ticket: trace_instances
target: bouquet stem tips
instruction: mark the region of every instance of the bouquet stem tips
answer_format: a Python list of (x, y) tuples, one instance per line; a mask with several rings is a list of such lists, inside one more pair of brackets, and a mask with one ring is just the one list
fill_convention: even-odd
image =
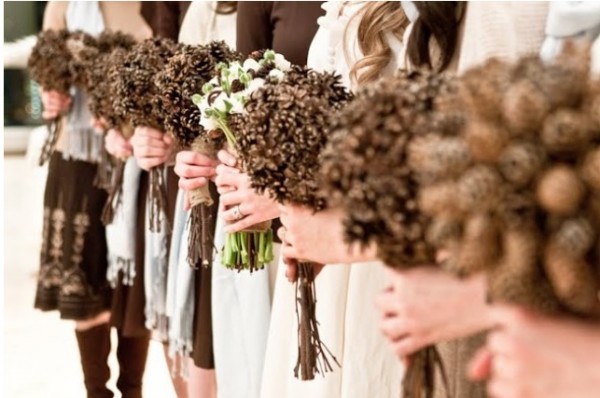
[(319, 326), (316, 317), (316, 292), (314, 282), (314, 271), (313, 264), (309, 262), (298, 262), (298, 279), (296, 285), (296, 312), (298, 324), (298, 357), (294, 372), (295, 377), (302, 380), (310, 380), (314, 379), (316, 374), (326, 375), (325, 373), (333, 371), (333, 364), (340, 365), (336, 358), (322, 341), (319, 332)]

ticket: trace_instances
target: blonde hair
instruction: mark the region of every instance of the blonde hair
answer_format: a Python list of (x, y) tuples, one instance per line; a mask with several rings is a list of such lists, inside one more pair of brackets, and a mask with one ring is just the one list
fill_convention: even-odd
[[(402, 9), (399, 1), (385, 1), (381, 2), (368, 2), (352, 18), (360, 18), (357, 35), (358, 46), (364, 56), (351, 67), (350, 76), (353, 83), (360, 85), (376, 80), (391, 61), (393, 54), (386, 37), (388, 33), (402, 39), (404, 31), (408, 24), (408, 20)], [(352, 23), (348, 23), (344, 34), (345, 38)]]

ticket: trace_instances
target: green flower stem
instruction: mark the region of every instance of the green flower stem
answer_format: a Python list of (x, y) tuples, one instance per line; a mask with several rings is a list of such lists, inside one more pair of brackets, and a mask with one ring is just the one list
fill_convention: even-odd
[(236, 145), (237, 141), (235, 135), (229, 127), (226, 122), (226, 121), (220, 118), (216, 118), (216, 121), (219, 127), (223, 132), (224, 133), (229, 145), (233, 148), (236, 148)]
[(227, 235), (222, 253), (222, 264), (229, 269), (244, 270), (259, 270), (274, 259), (272, 238), (273, 238), (272, 230), (264, 231), (241, 231)]

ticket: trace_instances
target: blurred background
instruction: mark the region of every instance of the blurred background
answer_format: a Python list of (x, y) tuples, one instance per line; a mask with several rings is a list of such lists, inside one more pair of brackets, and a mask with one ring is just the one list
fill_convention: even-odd
[[(4, 1), (4, 119), (3, 123), (4, 157), (4, 246), (4, 358), (4, 382), (0, 396), (8, 398), (85, 398), (85, 392), (74, 331), (74, 322), (60, 320), (56, 312), (44, 313), (33, 309), (33, 305), (39, 261), (43, 207), (43, 196), (46, 172), (45, 167), (37, 167), (37, 157), (46, 133), (46, 129), (41, 118), (41, 104), (38, 87), (29, 77), (26, 70), (27, 59), (35, 41), (35, 36), (41, 27), (46, 2), (24, 1)], [(175, 396), (169, 378), (162, 354), (162, 345), (156, 342), (151, 344), (144, 382), (144, 396), (150, 398), (166, 398)], [(118, 369), (116, 358), (113, 353), (111, 357), (111, 382), (108, 386), (114, 390)]]

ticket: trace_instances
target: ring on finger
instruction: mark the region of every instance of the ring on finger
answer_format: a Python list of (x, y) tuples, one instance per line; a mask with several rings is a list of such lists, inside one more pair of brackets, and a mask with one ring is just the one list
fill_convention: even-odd
[(233, 208), (233, 218), (234, 216), (235, 220), (239, 220), (243, 218), (244, 216), (241, 211), (240, 209), (240, 205), (239, 204), (234, 207)]

